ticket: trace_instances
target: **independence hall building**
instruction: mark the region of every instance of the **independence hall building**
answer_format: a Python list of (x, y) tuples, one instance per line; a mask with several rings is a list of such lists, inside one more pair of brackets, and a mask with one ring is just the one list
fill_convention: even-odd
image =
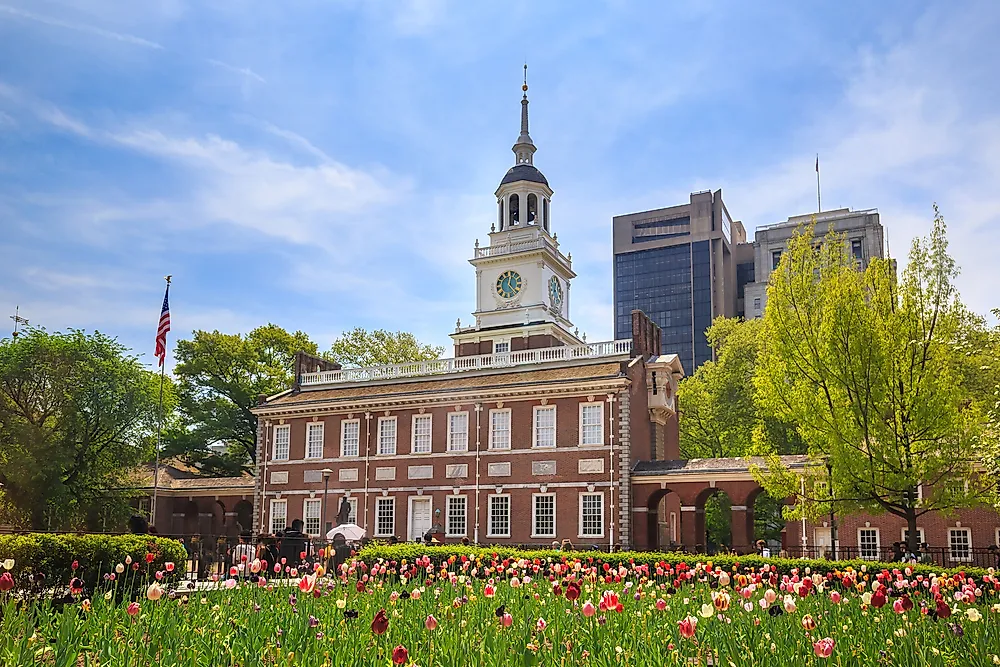
[(576, 545), (630, 543), (630, 477), (634, 458), (664, 458), (664, 446), (676, 451), (677, 433), (674, 398), (683, 370), (676, 355), (659, 355), (659, 329), (636, 311), (633, 339), (590, 344), (579, 338), (570, 319), (572, 262), (559, 248), (551, 221), (551, 187), (533, 163), (534, 145), (528, 133), (528, 99), (522, 99), (521, 131), (513, 148), (516, 159), (496, 190), (497, 219), (490, 232), (490, 246), (475, 246), (476, 306), (473, 326), (455, 328), (453, 358), (370, 368), (340, 369), (326, 361), (300, 355), (294, 388), (262, 401), (255, 411), (259, 419), (254, 525), (258, 532), (275, 532), (301, 518), (309, 535), (322, 535), (346, 499), (352, 521), (366, 529), (368, 537), (410, 541), (431, 534), (445, 542), (466, 538), (473, 543), (548, 544), (568, 538)]
[[(473, 248), (477, 303), (472, 326), (455, 328), (453, 358), (368, 368), (343, 369), (323, 359), (298, 354), (293, 388), (261, 401), (254, 411), (258, 418), (258, 450), (253, 509), (253, 532), (275, 533), (300, 518), (310, 536), (323, 536), (347, 501), (350, 522), (360, 525), (371, 539), (410, 541), (432, 536), (443, 542), (545, 546), (568, 538), (575, 546), (706, 549), (705, 501), (722, 492), (731, 500), (731, 547), (740, 553), (754, 548), (754, 503), (763, 490), (753, 479), (746, 459), (679, 459), (676, 388), (685, 371), (678, 356), (660, 350), (661, 331), (640, 311), (631, 312), (632, 338), (591, 344), (580, 338), (570, 320), (572, 261), (559, 249), (551, 217), (552, 188), (533, 162), (535, 147), (528, 133), (528, 99), (521, 99), (521, 130), (513, 149), (515, 161), (496, 189), (497, 217), (489, 233), (489, 245)], [(972, 562), (973, 548), (1000, 542), (1000, 519), (993, 511), (965, 510), (950, 518), (935, 515), (920, 525), (921, 540), (946, 549), (950, 561)], [(864, 558), (888, 558), (890, 544), (904, 535), (896, 517), (840, 517), (839, 544)], [(831, 526), (824, 522), (788, 522), (779, 547), (791, 554), (823, 555), (831, 549)], [(783, 463), (792, 470), (805, 471), (806, 456), (789, 456)], [(713, 275), (726, 269), (721, 264), (708, 266)]]

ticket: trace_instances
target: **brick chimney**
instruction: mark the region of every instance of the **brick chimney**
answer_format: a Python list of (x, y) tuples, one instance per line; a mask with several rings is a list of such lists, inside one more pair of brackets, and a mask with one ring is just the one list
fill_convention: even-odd
[(309, 354), (301, 351), (295, 353), (294, 362), (294, 366), (295, 388), (299, 388), (302, 375), (306, 373), (341, 370), (341, 366), (337, 363), (319, 356)]
[(661, 328), (656, 324), (641, 310), (632, 310), (631, 314), (632, 320), (632, 357), (641, 356), (648, 358), (661, 355)]

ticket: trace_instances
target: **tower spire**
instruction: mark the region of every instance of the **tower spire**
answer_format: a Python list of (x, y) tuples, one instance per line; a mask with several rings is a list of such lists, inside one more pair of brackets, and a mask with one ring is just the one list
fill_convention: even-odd
[(527, 93), (528, 87), (526, 79), (527, 73), (527, 65), (525, 62), (524, 69), (524, 76), (522, 88), (523, 94), (521, 102), (521, 122), (520, 133), (516, 142), (512, 149), (516, 156), (516, 164), (532, 164), (532, 156), (536, 149), (529, 134), (528, 115), (528, 104)]

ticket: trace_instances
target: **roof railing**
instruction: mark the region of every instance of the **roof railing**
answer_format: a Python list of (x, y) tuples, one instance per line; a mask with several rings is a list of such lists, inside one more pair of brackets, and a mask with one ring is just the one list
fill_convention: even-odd
[(631, 352), (631, 340), (617, 340), (571, 346), (560, 346), (472, 356), (459, 357), (408, 363), (302, 374), (300, 381), (301, 387), (313, 387), (321, 385), (374, 381), (400, 378), (438, 375), (486, 369), (505, 368), (536, 365), (551, 362), (579, 360), (626, 355)]

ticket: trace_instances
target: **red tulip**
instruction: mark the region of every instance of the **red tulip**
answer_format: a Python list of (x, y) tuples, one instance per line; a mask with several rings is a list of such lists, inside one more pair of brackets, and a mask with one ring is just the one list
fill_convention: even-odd
[(405, 664), (408, 659), (408, 652), (406, 648), (401, 645), (397, 645), (393, 650), (392, 655), (392, 660), (394, 664)]
[(131, 616), (135, 616), (139, 614), (140, 608), (139, 604), (136, 602), (131, 602), (128, 606), (126, 612)]
[(661, 598), (660, 598), (655, 601), (655, 606), (658, 611), (664, 611), (666, 608), (666, 601)]
[(566, 600), (573, 601), (577, 600), (580, 596), (580, 588), (576, 583), (572, 582), (568, 584), (565, 593)]
[(692, 616), (687, 616), (687, 617), (678, 622), (679, 630), (682, 637), (690, 639), (694, 637), (696, 631), (697, 619)]
[(173, 572), (175, 568), (175, 564), (172, 562), (166, 562), (165, 564), (165, 568), (167, 572)]
[(831, 638), (828, 637), (814, 643), (814, 652), (817, 657), (822, 658), (829, 658), (831, 655), (836, 642)]
[(15, 584), (12, 575), (8, 572), (4, 572), (3, 575), (0, 575), (0, 592), (5, 592), (9, 591), (13, 588)]
[(70, 592), (74, 595), (79, 595), (83, 590), (84, 584), (82, 580), (76, 577), (71, 580), (69, 587), (70, 587)]
[(389, 624), (389, 620), (384, 609), (380, 609), (375, 616), (371, 624), (371, 629), (374, 634), (381, 635), (387, 631)]
[(882, 608), (886, 603), (886, 597), (880, 588), (877, 592), (872, 595), (871, 602), (872, 606), (876, 608)]
[(71, 569), (75, 571), (79, 566), (79, 564), (77, 560), (74, 560), (71, 565)]
[(152, 553), (147, 553), (145, 557), (147, 564), (152, 564), (155, 559), (155, 555)]
[(952, 612), (950, 606), (941, 598), (937, 602), (935, 611), (938, 617), (943, 619), (951, 617)]
[(504, 628), (510, 628), (513, 622), (513, 618), (511, 614), (505, 612), (501, 618), (501, 622)]

